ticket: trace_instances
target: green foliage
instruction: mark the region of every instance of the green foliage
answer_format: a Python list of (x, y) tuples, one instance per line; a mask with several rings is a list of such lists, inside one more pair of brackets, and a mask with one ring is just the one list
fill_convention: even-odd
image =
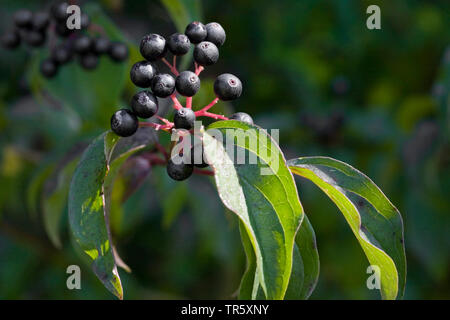
[[(232, 9), (220, 1), (112, 1), (105, 14), (96, 3), (87, 6), (95, 22), (115, 39), (129, 39), (131, 64), (141, 59), (136, 45), (144, 30), (165, 34), (183, 30), (186, 20), (217, 21), (227, 27), (227, 41), (221, 49), (221, 64), (204, 73), (201, 94), (193, 99), (195, 109), (205, 105), (213, 98), (211, 84), (214, 76), (229, 69), (242, 78), (244, 86), (243, 98), (231, 104), (217, 104), (216, 111), (228, 115), (236, 111), (244, 111), (252, 115), (259, 126), (266, 128), (280, 128), (281, 147), (288, 157), (326, 155), (352, 164), (374, 180), (402, 213), (405, 224), (405, 246), (408, 259), (408, 282), (405, 293), (407, 299), (449, 298), (449, 236), (445, 226), (449, 224), (449, 183), (450, 65), (448, 57), (449, 3), (442, 0), (426, 3), (401, 0), (390, 3), (361, 1), (251, 1), (235, 2)], [(55, 80), (47, 81), (37, 73), (38, 62), (50, 53), (45, 50), (28, 50), (24, 48), (13, 52), (0, 49), (0, 254), (2, 261), (0, 272), (0, 298), (93, 299), (112, 297), (93, 273), (83, 269), (83, 291), (67, 290), (64, 270), (69, 265), (81, 261), (74, 251), (67, 228), (67, 208), (62, 208), (67, 175), (61, 161), (79, 141), (89, 142), (107, 128), (112, 111), (125, 106), (136, 89), (128, 80), (129, 65), (117, 65), (102, 57), (99, 69), (87, 74), (74, 63), (63, 68)], [(127, 299), (214, 298), (229, 299), (241, 280), (240, 298), (251, 297), (253, 286), (257, 259), (251, 257), (252, 246), (239, 247), (239, 228), (232, 214), (225, 214), (211, 180), (196, 176), (190, 181), (174, 186), (161, 167), (149, 168), (146, 177), (130, 195), (124, 195), (136, 154), (121, 167), (114, 185), (110, 220), (112, 236), (122, 257), (133, 270), (132, 274), (121, 274)], [(315, 230), (322, 269), (319, 283), (317, 247), (310, 244), (315, 232), (307, 226), (306, 214), (295, 238), (291, 279), (284, 298), (357, 299), (376, 299), (378, 292), (365, 288), (367, 259), (333, 202), (301, 178), (297, 185), (303, 206)], [(36, 10), (45, 6), (43, 1), (8, 1), (1, 4), (1, 31), (5, 30), (14, 10), (24, 6)], [(379, 4), (382, 10), (382, 30), (374, 32), (365, 29), (365, 10), (368, 4)], [(333, 116), (342, 114), (342, 122), (333, 126)], [(53, 247), (50, 238), (60, 240), (61, 250)], [(244, 278), (245, 254), (248, 264)], [(261, 288), (259, 298), (266, 298)], [(339, 93), (336, 88), (347, 88)]]
[[(288, 286), (292, 267), (292, 256), (295, 234), (303, 218), (303, 210), (299, 201), (297, 192), (293, 178), (285, 163), (284, 157), (276, 143), (267, 135), (260, 136), (254, 132), (259, 128), (235, 121), (216, 122), (209, 126), (208, 130), (217, 130), (221, 137), (225, 136), (227, 130), (235, 133), (235, 144), (238, 153), (241, 148), (248, 152), (256, 155), (258, 164), (251, 164), (247, 161), (243, 164), (237, 164), (229, 157), (223, 145), (216, 143), (211, 133), (206, 132), (203, 138), (206, 158), (214, 170), (216, 183), (220, 197), (225, 206), (236, 214), (242, 222), (255, 251), (256, 261), (256, 270), (252, 298), (255, 298), (260, 285), (268, 299), (283, 299)], [(266, 176), (261, 174), (262, 167), (267, 170)], [(247, 139), (246, 133), (250, 133)]]
[(401, 298), (404, 292), (406, 277), (406, 259), (404, 249), (404, 239), (402, 219), (398, 211), (375, 184), (366, 176), (349, 165), (330, 158), (320, 157), (310, 157), (290, 160), (288, 164), (293, 173), (309, 179), (324, 191), (336, 205), (340, 209), (362, 247), (371, 265), (378, 266), (380, 270), (381, 294), (384, 299), (395, 299), (398, 294)]

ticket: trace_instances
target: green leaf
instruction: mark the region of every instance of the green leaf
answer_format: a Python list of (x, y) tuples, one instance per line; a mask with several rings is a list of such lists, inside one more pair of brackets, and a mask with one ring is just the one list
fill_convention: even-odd
[[(313, 291), (317, 283), (319, 274), (319, 258), (314, 231), (308, 219), (305, 214), (304, 219), (296, 236), (293, 255), (293, 265), (289, 285), (285, 297), (286, 300), (301, 300), (308, 299)], [(255, 254), (247, 234), (241, 222), (240, 227), (241, 237), (247, 259), (247, 267), (241, 282), (239, 293), (239, 299), (244, 300), (248, 300), (252, 298), (253, 290), (257, 290), (256, 298), (264, 298), (263, 292), (259, 286), (255, 287), (256, 259)]]
[[(303, 210), (299, 200), (295, 183), (292, 174), (286, 165), (284, 157), (278, 146), (265, 130), (236, 121), (219, 121), (212, 124), (204, 134), (203, 140), (205, 156), (210, 164), (214, 168), (216, 185), (221, 199), (225, 206), (236, 214), (242, 222), (255, 252), (256, 266), (255, 287), (260, 285), (267, 299), (283, 299), (287, 289), (292, 268), (292, 259), (295, 235), (303, 218)], [(221, 135), (226, 136), (226, 132), (236, 138), (228, 140), (236, 152), (244, 152), (246, 158), (255, 157), (258, 163), (252, 164), (246, 160), (244, 164), (236, 164), (226, 152), (223, 139), (215, 139)], [(258, 298), (254, 291), (251, 298)]]
[(325, 192), (341, 211), (359, 242), (371, 265), (377, 265), (380, 269), (381, 295), (383, 299), (394, 299), (398, 296), (403, 296), (406, 278), (406, 262), (404, 245), (403, 224), (401, 216), (399, 212), (376, 185), (365, 175), (349, 165), (327, 157), (307, 157), (289, 160), (288, 164), (293, 173), (309, 179)]
[(78, 163), (79, 157), (69, 162), (57, 175), (57, 180), (54, 189), (49, 193), (44, 195), (42, 202), (43, 221), (46, 232), (54, 246), (61, 249), (61, 243), (59, 229), (62, 215), (66, 207), (70, 181), (73, 174)]
[(314, 230), (309, 220), (305, 214), (304, 218), (295, 239), (295, 243), (293, 255), (293, 266), (289, 285), (286, 294), (285, 299), (294, 300), (299, 300), (308, 299), (314, 290), (318, 280), (320, 267), (319, 258)]
[(92, 267), (95, 273), (105, 286), (109, 290), (121, 300), (124, 296), (117, 268), (111, 236), (109, 229), (109, 198), (115, 178), (120, 167), (127, 158), (138, 151), (142, 150), (154, 141), (154, 130), (150, 128), (141, 128), (135, 135), (129, 138), (121, 138), (109, 131), (97, 137), (84, 152), (72, 179), (69, 194), (69, 220), (74, 239), (92, 262)]
[(55, 167), (55, 163), (50, 163), (46, 162), (37, 169), (32, 178), (27, 188), (27, 198), (26, 196), (27, 206), (28, 210), (32, 219), (36, 219), (38, 215), (40, 199), (40, 196), (42, 192), (43, 186), (46, 180), (52, 173)]

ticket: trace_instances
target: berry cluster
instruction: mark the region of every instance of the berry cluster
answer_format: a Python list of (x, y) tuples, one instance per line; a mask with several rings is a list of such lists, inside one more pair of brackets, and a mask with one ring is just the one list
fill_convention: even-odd
[[(214, 81), (214, 90), (216, 97), (210, 104), (194, 112), (192, 106), (192, 97), (199, 91), (201, 84), (199, 76), (206, 66), (216, 63), (219, 57), (219, 47), (225, 43), (226, 33), (220, 24), (213, 22), (205, 25), (199, 22), (192, 22), (187, 26), (184, 34), (175, 33), (166, 39), (159, 34), (150, 34), (143, 37), (140, 44), (140, 52), (145, 60), (135, 63), (130, 72), (131, 81), (137, 86), (146, 89), (133, 95), (131, 103), (131, 109), (122, 109), (113, 114), (111, 121), (111, 129), (120, 136), (125, 137), (133, 135), (137, 130), (139, 126), (149, 126), (159, 130), (170, 132), (174, 129), (192, 130), (197, 117), (207, 117), (225, 120), (233, 119), (253, 124), (253, 120), (248, 114), (241, 112), (234, 114), (229, 118), (221, 115), (208, 112), (219, 100), (226, 101), (237, 99), (242, 94), (242, 84), (239, 78), (234, 75), (227, 73), (219, 75)], [(179, 163), (167, 158), (167, 171), (170, 177), (176, 180), (183, 180), (189, 177), (194, 171), (194, 166), (201, 168), (208, 166), (204, 161), (202, 153), (202, 161), (183, 162)], [(176, 65), (176, 58), (189, 52), (192, 43), (194, 47), (193, 53), (195, 70), (178, 72)], [(174, 112), (173, 122), (158, 116), (158, 98), (170, 98), (173, 103)], [(159, 72), (156, 64), (157, 60), (168, 66), (172, 74)], [(139, 122), (138, 118), (147, 119), (155, 115), (163, 124), (148, 122)], [(187, 98), (184, 107), (177, 98), (177, 93)], [(165, 57), (169, 51), (173, 57), (172, 64), (168, 62)], [(191, 152), (192, 161), (196, 152)]]
[(2, 43), (5, 48), (10, 49), (15, 49), (23, 42), (31, 47), (41, 47), (46, 43), (48, 35), (61, 38), (60, 43), (50, 48), (50, 57), (41, 62), (40, 69), (43, 76), (50, 78), (56, 75), (60, 66), (64, 65), (71, 61), (76, 55), (81, 66), (87, 70), (92, 70), (97, 67), (100, 55), (108, 54), (112, 61), (121, 62), (127, 59), (128, 55), (128, 49), (125, 44), (118, 42), (113, 42), (103, 36), (95, 38), (83, 33), (90, 25), (90, 20), (87, 14), (82, 13), (80, 17), (80, 29), (70, 29), (66, 26), (69, 15), (67, 11), (69, 4), (65, 2), (60, 2), (52, 5), (49, 12), (43, 11), (34, 13), (25, 9), (17, 11), (14, 15), (14, 26), (11, 31), (4, 34), (2, 38)]

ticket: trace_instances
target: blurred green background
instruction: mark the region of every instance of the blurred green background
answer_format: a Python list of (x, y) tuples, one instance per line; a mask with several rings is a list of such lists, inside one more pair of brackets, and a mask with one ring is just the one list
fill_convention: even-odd
[[(99, 69), (86, 73), (75, 63), (65, 67), (54, 80), (46, 81), (39, 75), (38, 66), (49, 50), (31, 50), (23, 46), (13, 52), (0, 49), (0, 299), (113, 299), (73, 249), (67, 226), (66, 200), (68, 183), (80, 152), (92, 138), (108, 128), (110, 115), (120, 107), (125, 106), (136, 89), (128, 79), (129, 66), (141, 59), (136, 48), (143, 34), (156, 33), (168, 36), (193, 20), (221, 22), (227, 33), (227, 39), (220, 51), (220, 61), (202, 74), (202, 93), (194, 98), (194, 106), (200, 107), (213, 99), (212, 82), (217, 74), (227, 72), (234, 73), (243, 80), (244, 92), (240, 99), (230, 104), (218, 104), (213, 110), (230, 114), (235, 110), (250, 113), (261, 127), (280, 129), (280, 144), (287, 158), (315, 155), (331, 156), (348, 163), (370, 176), (399, 209), (404, 219), (408, 271), (405, 299), (450, 299), (450, 168), (449, 120), (450, 94), (450, 3), (446, 0), (437, 1), (285, 0), (278, 1), (248, 0), (179, 0), (143, 1), (103, 0), (78, 2), (112, 38), (125, 41), (130, 45), (131, 55), (127, 63), (117, 65), (102, 57)], [(223, 209), (210, 178), (196, 176), (184, 183), (172, 183), (162, 167), (147, 168), (137, 156), (128, 177), (145, 176), (144, 184), (122, 205), (118, 204), (129, 185), (116, 186), (111, 228), (120, 255), (132, 270), (131, 275), (120, 269), (126, 299), (166, 299), (181, 298), (228, 299), (233, 297), (245, 268), (245, 260), (235, 217)], [(321, 263), (320, 279), (311, 299), (379, 299), (379, 294), (366, 288), (368, 262), (338, 209), (312, 183), (297, 179), (300, 197), (316, 233)], [(50, 6), (48, 1), (2, 0), (0, 6), (0, 32), (8, 31), (14, 11), (23, 7), (36, 10)], [(66, 268), (72, 264), (80, 264), (82, 272), (81, 290), (68, 290)], [(366, 8), (372, 4), (380, 5), (382, 30), (368, 30)]]

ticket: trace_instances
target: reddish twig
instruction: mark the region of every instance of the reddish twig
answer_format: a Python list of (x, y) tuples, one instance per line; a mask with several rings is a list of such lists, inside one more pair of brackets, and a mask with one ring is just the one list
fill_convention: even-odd
[(195, 62), (195, 74), (198, 76), (204, 69), (204, 67), (199, 65)]
[(174, 104), (173, 107), (177, 110), (183, 107), (179, 101), (176, 97), (176, 95), (174, 92), (170, 97), (172, 100)]
[(192, 107), (192, 97), (187, 97), (186, 100), (186, 108), (191, 109)]
[(200, 115), (200, 114), (205, 112), (215, 105), (219, 100), (220, 99), (216, 97), (212, 102), (203, 108), (195, 112), (196, 116)]
[[(166, 64), (170, 69), (172, 73), (176, 76), (180, 75), (179, 74), (178, 70), (177, 70), (175, 65), (170, 64), (165, 58), (161, 58), (162, 62)], [(177, 60), (173, 61), (176, 62), (176, 61)]]
[(155, 129), (156, 130), (162, 130), (168, 132), (173, 128), (174, 124), (172, 123), (166, 124), (164, 125), (151, 122), (139, 122), (139, 127), (151, 127)]
[(213, 176), (214, 174), (214, 172), (210, 170), (203, 170), (196, 168), (194, 168), (194, 172), (195, 174), (204, 175)]
[(220, 99), (216, 97), (212, 102), (200, 110), (199, 110), (195, 112), (196, 117), (198, 117), (203, 116), (212, 118), (216, 120), (219, 119), (225, 120), (229, 120), (228, 118), (222, 115), (211, 113), (206, 111), (208, 110), (216, 104), (219, 100)]
[(163, 159), (160, 158), (157, 154), (151, 153), (145, 153), (141, 155), (144, 158), (149, 161), (150, 165), (165, 165), (167, 164), (167, 160)]
[(229, 120), (229, 118), (225, 117), (225, 116), (208, 112), (202, 112), (197, 115), (196, 113), (197, 118), (198, 117), (203, 116), (212, 118), (216, 120), (218, 119), (225, 120)]

